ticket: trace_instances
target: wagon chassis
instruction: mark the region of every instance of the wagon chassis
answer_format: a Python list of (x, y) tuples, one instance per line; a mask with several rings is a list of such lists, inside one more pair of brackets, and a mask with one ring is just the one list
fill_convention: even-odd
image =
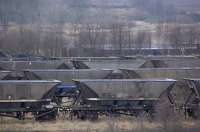
[(70, 114), (70, 119), (74, 119), (72, 118), (76, 117), (80, 119), (81, 119), (97, 120), (99, 116), (103, 116), (101, 115), (110, 116), (114, 115), (117, 116), (123, 115), (126, 116), (133, 116), (137, 117), (141, 114), (138, 114), (144, 112), (147, 114), (152, 118), (155, 112), (153, 107), (147, 107), (143, 106), (139, 107), (125, 107), (121, 106), (109, 107), (99, 106), (95, 107), (85, 106), (76, 106), (69, 109), (68, 110)]
[[(46, 116), (50, 115), (52, 113), (57, 112), (57, 108), (51, 107), (53, 108), (48, 108), (44, 106), (50, 104), (51, 100), (52, 99), (42, 99), (40, 100), (1, 100), (0, 103), (1, 105), (5, 104), (6, 105), (18, 104), (22, 107), (18, 108), (7, 108), (9, 109), (4, 108), (0, 108), (0, 116), (6, 117), (10, 117), (19, 119), (20, 120), (24, 120), (25, 118), (26, 113), (32, 113), (34, 115), (34, 119), (38, 120), (41, 119)], [(30, 107), (27, 105), (33, 104), (37, 104), (40, 103), (41, 107), (37, 108)]]

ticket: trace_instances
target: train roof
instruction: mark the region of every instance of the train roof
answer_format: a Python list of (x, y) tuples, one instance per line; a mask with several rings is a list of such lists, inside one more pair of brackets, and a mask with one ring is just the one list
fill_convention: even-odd
[(167, 78), (157, 78), (153, 79), (153, 78), (151, 79), (73, 79), (73, 81), (78, 82), (175, 82), (178, 80)]
[(29, 63), (32, 62), (30, 63), (36, 62), (45, 63), (46, 62), (50, 62), (63, 61), (64, 63), (64, 60), (15, 60), (12, 58), (8, 60), (0, 60), (0, 62), (8, 62), (6, 63), (10, 62), (21, 63), (26, 63), (24, 62)]
[(11, 71), (0, 71), (0, 73), (9, 73), (13, 71)]
[(134, 70), (132, 71), (137, 70), (196, 70), (194, 69), (199, 70), (200, 70), (200, 67), (178, 67), (176, 68), (128, 68), (124, 69), (120, 68), (120, 70)]
[(26, 69), (23, 71), (31, 71), (35, 72), (33, 71), (38, 72), (36, 71), (41, 72), (39, 71), (44, 72), (49, 72), (60, 71), (64, 71), (62, 72), (67, 71), (103, 71), (101, 70), (106, 71), (112, 71), (112, 69)]
[(14, 84), (27, 83), (61, 83), (61, 81), (57, 80), (0, 80), (0, 84)]
[(180, 58), (184, 58), (182, 57), (187, 58), (196, 57), (192, 55), (131, 55), (133, 56), (129, 55), (131, 56), (115, 56), (101, 57), (91, 57), (93, 56), (85, 57), (53, 57), (51, 58), (66, 59), (110, 59), (108, 58), (112, 59), (116, 59), (126, 57), (169, 57), (178, 58), (176, 57)]
[(200, 81), (200, 78), (184, 78), (184, 80), (196, 81)]

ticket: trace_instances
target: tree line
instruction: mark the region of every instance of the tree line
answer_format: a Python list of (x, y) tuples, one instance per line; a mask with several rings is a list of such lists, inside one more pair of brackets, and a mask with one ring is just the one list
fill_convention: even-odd
[(102, 51), (107, 51), (109, 50), (114, 52), (118, 55), (122, 55), (123, 50), (128, 50), (135, 49), (139, 50), (143, 48), (150, 48), (154, 47), (179, 49), (181, 50), (187, 48), (195, 48), (199, 45), (200, 39), (199, 40), (200, 31), (199, 24), (192, 24), (188, 25), (180, 24), (157, 24), (155, 31), (147, 29), (137, 30), (133, 30), (139, 28), (135, 25), (131, 24), (133, 25), (122, 23), (116, 23), (118, 22), (106, 25), (100, 24), (76, 24), (70, 25), (70, 29), (66, 28), (65, 29), (65, 25), (15, 25), (8, 26), (2, 25), (0, 27), (0, 49), (12, 53), (20, 53), (40, 55), (49, 56), (92, 56), (101, 56), (103, 55)]

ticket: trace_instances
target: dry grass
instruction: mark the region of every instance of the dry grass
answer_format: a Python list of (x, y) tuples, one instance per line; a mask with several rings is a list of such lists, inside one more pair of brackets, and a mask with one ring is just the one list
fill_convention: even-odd
[(86, 121), (74, 120), (73, 121), (67, 120), (59, 120), (51, 122), (36, 122), (31, 120), (21, 121), (16, 120), (12, 119), (5, 119), (1, 120), (0, 129), (0, 131), (60, 131), (81, 132), (94, 132), (92, 131), (101, 132), (119, 132), (123, 131), (132, 132), (198, 132), (200, 128), (199, 123), (200, 125), (200, 121), (193, 122), (195, 121), (179, 122), (165, 122), (165, 124), (162, 123), (164, 122), (156, 121), (150, 122), (143, 118), (108, 118), (105, 119), (101, 119), (95, 122)]

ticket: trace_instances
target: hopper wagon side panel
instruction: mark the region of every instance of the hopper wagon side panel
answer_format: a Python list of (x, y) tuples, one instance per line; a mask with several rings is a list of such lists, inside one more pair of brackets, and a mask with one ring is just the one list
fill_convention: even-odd
[(31, 70), (33, 71), (29, 71), (31, 72), (38, 76), (42, 79), (55, 79), (60, 80), (66, 82), (72, 83), (72, 79), (101, 79), (105, 78), (108, 74), (112, 72), (112, 70)]
[(92, 69), (92, 68), (101, 69), (113, 69), (115, 70), (121, 68), (137, 68), (141, 66), (145, 63), (145, 60), (139, 59), (133, 59), (129, 60), (104, 60), (88, 61), (84, 61), (85, 64)]
[(3, 100), (12, 100), (29, 99), (33, 99), (37, 100), (42, 99), (44, 95), (50, 91), (57, 83), (20, 83), (16, 84), (12, 83), (11, 84), (5, 83), (0, 83), (0, 88), (1, 94), (0, 99)]
[(125, 99), (146, 98), (159, 98), (159, 96), (173, 83), (171, 82), (141, 82), (123, 81), (115, 81), (109, 80), (111, 81), (90, 81), (80, 82), (92, 90), (97, 94), (99, 98), (108, 98)]
[(138, 75), (140, 76), (138, 77), (145, 78), (172, 78), (176, 79), (191, 78), (200, 78), (200, 73), (199, 75), (200, 69), (198, 68), (185, 68), (175, 69), (165, 68), (157, 69), (154, 68), (150, 69), (137, 69), (127, 70), (123, 70), (127, 73), (130, 74), (130, 77), (134, 78), (133, 72), (134, 73)]

